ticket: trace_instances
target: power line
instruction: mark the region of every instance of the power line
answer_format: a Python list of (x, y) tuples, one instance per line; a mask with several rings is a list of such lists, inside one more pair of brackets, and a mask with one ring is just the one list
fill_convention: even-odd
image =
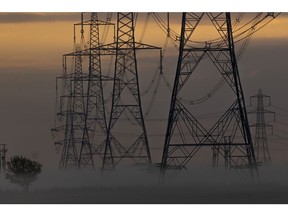
[(285, 108), (273, 105), (270, 106), (273, 107), (277, 109), (288, 113), (288, 109), (285, 109)]

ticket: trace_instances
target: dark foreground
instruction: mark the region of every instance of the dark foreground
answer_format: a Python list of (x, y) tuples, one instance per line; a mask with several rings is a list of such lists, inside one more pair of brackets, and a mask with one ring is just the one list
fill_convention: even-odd
[(175, 187), (165, 187), (165, 186), (141, 188), (137, 187), (100, 188), (59, 189), (42, 190), (26, 192), (20, 191), (12, 191), (0, 192), (0, 203), (7, 204), (13, 203), (16, 204), (72, 204), (127, 204), (288, 204), (288, 189), (280, 186), (272, 185), (260, 185), (262, 186), (246, 187), (236, 187), (227, 186), (218, 188), (207, 186), (183, 187), (179, 186)]
[(288, 204), (288, 165), (283, 166), (276, 166), (259, 169), (259, 178), (256, 180), (224, 170), (218, 169), (208, 169), (200, 167), (193, 168), (177, 177), (164, 182), (159, 181), (159, 174), (157, 171), (149, 172), (143, 172), (136, 169), (122, 170), (103, 176), (96, 172), (74, 172), (51, 171), (43, 172), (37, 182), (33, 184), (28, 192), (24, 192), (21, 188), (16, 185), (12, 184), (3, 178), (0, 181), (0, 203), (5, 204), (82, 204)]

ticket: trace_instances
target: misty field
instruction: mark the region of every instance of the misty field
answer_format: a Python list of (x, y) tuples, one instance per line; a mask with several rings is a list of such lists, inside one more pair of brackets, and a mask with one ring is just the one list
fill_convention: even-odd
[(258, 171), (259, 178), (251, 178), (232, 171), (219, 168), (215, 169), (196, 167), (183, 171), (176, 177), (172, 178), (168, 177), (164, 182), (160, 181), (158, 170), (139, 170), (136, 168), (122, 169), (102, 175), (96, 171), (56, 171), (46, 170), (39, 176), (39, 180), (33, 184), (28, 192), (24, 192), (20, 187), (12, 184), (1, 175), (0, 186), (0, 203), (29, 203), (74, 204), (78, 203), (97, 204), (160, 204), (165, 203), (169, 204), (173, 203), (177, 204), (181, 203), (186, 204), (218, 204), (222, 203), (227, 204), (233, 203), (237, 204), (280, 203), (288, 204), (288, 166), (280, 166), (260, 167)]

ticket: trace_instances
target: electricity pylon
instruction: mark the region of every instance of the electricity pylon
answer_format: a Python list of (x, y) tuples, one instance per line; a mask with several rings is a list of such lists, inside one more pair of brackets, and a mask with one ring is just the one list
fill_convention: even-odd
[(6, 156), (7, 148), (6, 146), (8, 145), (4, 144), (0, 144), (0, 173), (5, 171), (6, 169)]
[[(82, 80), (85, 89), (83, 95), (85, 107), (82, 113), (83, 127), (81, 127), (82, 133), (80, 148), (77, 152), (78, 158), (78, 168), (85, 167), (94, 166), (93, 155), (99, 155), (102, 161), (102, 169), (113, 168), (123, 159), (129, 158), (137, 163), (150, 163), (151, 159), (145, 124), (143, 117), (139, 89), (138, 75), (136, 59), (136, 50), (157, 49), (161, 48), (135, 42), (134, 37), (134, 13), (117, 13), (117, 41), (113, 43), (102, 45), (99, 41), (99, 25), (114, 25), (111, 23), (98, 20), (96, 13), (91, 13), (91, 20), (81, 22), (81, 33), (83, 36), (83, 26), (87, 25), (90, 26), (90, 36), (89, 47), (83, 48), (78, 52), (69, 53), (64, 55), (64, 68), (66, 68), (66, 58), (78, 56), (84, 59), (88, 57), (89, 61), (89, 71), (82, 76)], [(115, 68), (115, 73), (113, 79), (102, 75), (101, 70), (101, 55), (116, 55)], [(113, 88), (111, 110), (110, 117), (106, 123), (105, 103), (103, 96), (103, 81), (113, 81)], [(134, 133), (128, 140), (121, 140), (118, 130), (119, 128)], [(127, 129), (127, 125), (120, 123), (120, 117), (125, 115), (130, 117), (129, 121), (133, 124), (131, 130)]]
[[(140, 96), (137, 64), (136, 57), (136, 50), (143, 49), (159, 49), (159, 48), (144, 44), (135, 42), (134, 32), (135, 30), (135, 22), (133, 13), (117, 13), (117, 32), (116, 43), (108, 45), (107, 48), (102, 45), (102, 49), (111, 50), (116, 52), (115, 68), (114, 77), (111, 111), (108, 125), (105, 152), (103, 162), (103, 170), (108, 169), (113, 169), (122, 160), (127, 158), (131, 159), (137, 164), (151, 164), (151, 157), (148, 142), (146, 128), (143, 116), (141, 101)], [(125, 133), (129, 132), (130, 134), (128, 138), (120, 140), (121, 133)], [(124, 124), (120, 117), (124, 117), (129, 120), (130, 124)]]
[[(80, 153), (79, 163), (79, 167), (85, 167), (91, 164), (94, 168), (93, 155), (99, 153), (99, 154), (103, 153), (102, 149), (104, 149), (105, 140), (105, 136), (107, 129), (106, 121), (104, 100), (103, 93), (102, 78), (101, 65), (101, 59), (99, 47), (100, 42), (99, 35), (99, 22), (98, 18), (97, 13), (91, 13), (90, 28), (90, 33), (89, 62), (89, 68), (88, 79), (86, 108), (84, 116), (85, 122), (84, 126), (82, 143)], [(92, 133), (96, 131), (100, 132), (97, 137), (94, 143), (92, 143)]]
[(82, 66), (82, 57), (76, 54), (80, 51), (80, 45), (75, 46), (75, 54), (73, 59), (74, 63), (74, 68), (72, 73), (67, 73), (65, 66), (63, 76), (58, 78), (62, 81), (63, 86), (62, 93), (60, 97), (60, 103), (59, 112), (57, 113), (58, 121), (61, 125), (53, 129), (60, 134), (61, 139), (55, 142), (56, 145), (60, 145), (62, 149), (60, 161), (59, 168), (70, 168), (78, 166), (79, 158), (79, 152), (82, 141), (82, 131), (84, 126), (83, 115), (85, 108), (85, 104), (83, 94), (83, 84), (82, 77), (83, 79)]
[[(168, 168), (173, 168), (177, 169), (185, 167), (190, 160), (196, 155), (200, 148), (207, 147), (212, 150), (212, 160), (213, 166), (218, 166), (222, 157), (225, 166), (234, 168), (253, 167), (255, 164), (255, 157), (247, 115), (243, 92), (241, 84), (235, 51), (230, 13), (183, 13), (182, 18), (181, 34), (179, 40), (179, 53), (175, 79), (171, 100), (169, 116), (162, 158), (161, 166), (164, 171)], [(199, 66), (203, 59), (209, 60), (215, 67), (216, 71), (220, 72), (224, 82), (226, 81), (234, 97), (232, 104), (217, 122), (210, 129), (202, 125), (193, 112), (184, 105), (181, 94), (188, 80)], [(204, 16), (207, 16), (213, 27), (219, 34), (220, 38), (215, 41), (205, 41), (201, 43), (195, 43), (193, 38), (195, 30), (200, 26)]]
[[(71, 167), (76, 168), (94, 167), (93, 155), (98, 154), (103, 154), (106, 135), (106, 122), (104, 106), (101, 69), (101, 64), (100, 53), (98, 49), (99, 45), (99, 25), (111, 25), (113, 24), (98, 20), (97, 13), (91, 13), (91, 19), (87, 21), (83, 21), (83, 12), (81, 15), (81, 41), (74, 52), (63, 56), (64, 75), (60, 78), (63, 86), (58, 115), (58, 123), (62, 124), (53, 130), (59, 132), (63, 138), (57, 142), (62, 148), (62, 153), (59, 166), (61, 168)], [(67, 57), (72, 57), (74, 64), (74, 72), (70, 74), (67, 71)], [(89, 26), (89, 49), (84, 40), (84, 26)], [(98, 136), (96, 141), (91, 140), (99, 125), (102, 138)], [(86, 65), (82, 62), (88, 58), (88, 70)], [(74, 33), (74, 43), (76, 44), (75, 31)], [(85, 74), (83, 71), (89, 71)], [(101, 153), (101, 147), (103, 151)]]
[(275, 119), (275, 112), (270, 111), (265, 109), (264, 100), (266, 97), (269, 101), (269, 105), (271, 105), (271, 97), (263, 94), (261, 89), (258, 89), (258, 94), (250, 97), (250, 105), (252, 98), (257, 99), (257, 105), (256, 110), (250, 112), (248, 113), (255, 114), (256, 114), (256, 124), (252, 124), (251, 127), (256, 127), (255, 137), (254, 144), (254, 148), (255, 152), (256, 160), (259, 163), (271, 164), (271, 159), (267, 140), (266, 127), (270, 127), (273, 128), (273, 126), (265, 123), (265, 115), (266, 113), (273, 114), (274, 116), (274, 121)]

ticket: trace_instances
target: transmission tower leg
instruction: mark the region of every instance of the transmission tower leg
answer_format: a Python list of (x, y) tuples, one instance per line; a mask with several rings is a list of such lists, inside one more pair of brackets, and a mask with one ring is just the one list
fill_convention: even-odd
[(212, 160), (212, 167), (214, 168), (218, 166), (219, 154), (219, 147), (212, 147), (212, 153), (213, 151)]
[(229, 50), (231, 61), (233, 72), (234, 83), (236, 91), (239, 112), (240, 114), (240, 118), (242, 126), (244, 139), (246, 144), (246, 148), (247, 156), (249, 162), (249, 166), (256, 167), (256, 161), (253, 147), (251, 134), (247, 115), (247, 111), (246, 108), (244, 95), (240, 79), (235, 51), (234, 47), (233, 34), (232, 30), (231, 17), (230, 13), (226, 13), (227, 31), (228, 38)]

